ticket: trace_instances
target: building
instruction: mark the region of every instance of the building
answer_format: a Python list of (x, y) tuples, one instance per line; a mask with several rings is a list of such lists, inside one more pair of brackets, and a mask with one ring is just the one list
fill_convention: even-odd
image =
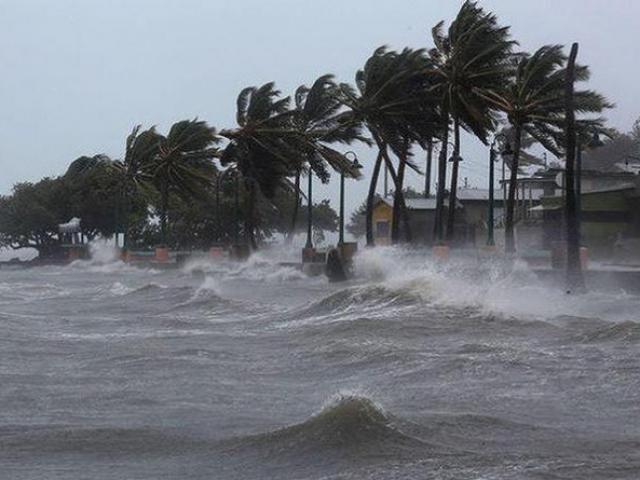
[[(581, 196), (581, 226), (582, 244), (588, 247), (594, 257), (609, 257), (614, 255), (618, 244), (628, 239), (640, 237), (640, 191), (635, 183), (624, 183), (620, 185), (584, 191)], [(564, 196), (555, 196), (544, 197), (540, 209), (542, 215), (541, 248), (546, 249), (551, 249), (555, 243), (562, 241), (564, 234)]]
[[(483, 245), (486, 240), (489, 211), (489, 190), (476, 188), (460, 188), (457, 192), (457, 199), (463, 207), (463, 212), (464, 222), (468, 225), (473, 226), (475, 239), (473, 243), (478, 246)], [(504, 201), (500, 190), (496, 189), (494, 192), (494, 200), (493, 204), (494, 210), (494, 227), (502, 225), (504, 216)]]
[[(467, 188), (459, 190), (456, 205), (456, 222), (454, 234), (454, 244), (460, 246), (473, 246), (482, 244), (486, 240), (489, 190)], [(412, 236), (412, 243), (430, 246), (433, 242), (436, 202), (435, 197), (406, 198), (405, 201), (409, 216), (409, 220)], [(377, 245), (389, 245), (391, 241), (391, 232), (393, 212), (393, 197), (380, 198), (375, 204), (372, 215), (373, 221), (374, 239)], [(494, 203), (495, 210), (494, 217), (497, 223), (502, 216), (503, 208), (503, 201), (496, 196)], [(445, 205), (444, 214), (445, 222), (448, 215), (449, 200), (445, 198)]]

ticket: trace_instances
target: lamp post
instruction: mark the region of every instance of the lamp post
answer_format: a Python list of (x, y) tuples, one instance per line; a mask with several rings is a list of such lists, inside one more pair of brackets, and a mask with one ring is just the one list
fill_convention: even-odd
[(431, 178), (432, 162), (433, 150), (434, 144), (433, 139), (430, 138), (427, 142), (427, 152), (425, 170), (425, 182), (424, 197), (428, 199), (431, 195)]
[[(345, 218), (344, 209), (344, 183), (345, 179), (343, 171), (341, 172), (340, 179), (340, 196), (339, 219), (339, 236), (338, 245), (344, 245), (344, 222)], [(357, 156), (354, 151), (349, 151), (344, 154), (345, 158), (353, 157), (352, 163), (352, 167), (356, 170), (362, 169), (362, 165), (358, 161)]]
[[(490, 147), (489, 170), (489, 192), (487, 230), (487, 246), (491, 247), (495, 246), (494, 231), (494, 165), (497, 153), (495, 149), (498, 140), (502, 139), (505, 144), (504, 148), (501, 154), (504, 157), (512, 154), (511, 146), (507, 138), (504, 134), (496, 134)], [(503, 181), (504, 179), (504, 161), (503, 163)]]
[(216, 206), (216, 232), (215, 236), (216, 240), (216, 244), (220, 244), (221, 230), (222, 224), (220, 216), (220, 197), (221, 175), (218, 173), (216, 176), (216, 194), (215, 198)]
[(235, 182), (234, 195), (234, 245), (239, 245), (239, 192), (240, 186), (239, 171), (236, 170), (234, 178)]
[(313, 249), (312, 234), (312, 181), (312, 175), (313, 171), (309, 168), (308, 181), (308, 199), (307, 232), (307, 236), (305, 248), (308, 249)]

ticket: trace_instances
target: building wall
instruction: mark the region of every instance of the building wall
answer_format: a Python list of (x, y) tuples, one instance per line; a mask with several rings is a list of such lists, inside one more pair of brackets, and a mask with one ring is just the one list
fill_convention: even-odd
[[(432, 245), (435, 219), (435, 210), (414, 210), (410, 209), (408, 213), (412, 237), (412, 243), (418, 245)], [(374, 208), (372, 215), (375, 244), (382, 246), (391, 244), (391, 231), (393, 211), (389, 205), (383, 202), (379, 202)], [(474, 244), (476, 233), (476, 226), (467, 222), (464, 209), (460, 209), (457, 213), (454, 236), (455, 236), (454, 246), (469, 246)], [(444, 216), (444, 223), (443, 228), (446, 228), (446, 219), (448, 214), (448, 210), (446, 207), (443, 212)], [(401, 236), (403, 227), (401, 223)], [(479, 207), (477, 214), (479, 214)]]
[(434, 210), (409, 210), (409, 217), (413, 243), (430, 245), (432, 244), (434, 224), (435, 212)]
[[(391, 244), (391, 234), (393, 211), (392, 207), (383, 202), (379, 202), (374, 208), (372, 214), (374, 240), (376, 245), (382, 246)], [(386, 223), (386, 227), (382, 226)]]
[[(590, 249), (593, 256), (598, 257), (609, 257), (613, 252), (617, 239), (626, 236), (640, 236), (640, 229), (636, 228), (640, 223), (635, 212), (634, 204), (638, 202), (634, 199), (630, 198), (628, 189), (615, 191), (585, 194), (581, 195), (582, 207), (582, 220), (581, 225), (582, 243)], [(565, 234), (565, 226), (562, 210), (545, 211), (544, 220), (543, 248), (549, 248), (555, 242), (559, 241)], [(543, 204), (548, 207), (562, 205), (562, 199), (557, 197), (543, 199)]]

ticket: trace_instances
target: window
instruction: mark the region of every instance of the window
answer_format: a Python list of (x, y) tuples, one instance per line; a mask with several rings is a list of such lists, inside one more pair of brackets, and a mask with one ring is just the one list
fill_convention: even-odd
[(379, 238), (388, 237), (389, 235), (389, 222), (387, 221), (377, 221), (376, 224), (376, 231), (375, 229), (376, 234), (375, 236)]

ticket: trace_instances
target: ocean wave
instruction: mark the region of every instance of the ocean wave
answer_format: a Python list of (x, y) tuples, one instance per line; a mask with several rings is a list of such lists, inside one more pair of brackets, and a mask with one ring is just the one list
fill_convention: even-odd
[(361, 313), (374, 309), (413, 306), (421, 304), (421, 297), (411, 290), (394, 290), (381, 285), (369, 285), (353, 286), (333, 293), (319, 300), (312, 303), (296, 313), (303, 316), (313, 316), (321, 314), (345, 313), (351, 310), (355, 310)]
[(592, 291), (582, 295), (567, 295), (564, 289), (544, 283), (523, 261), (495, 260), (483, 263), (474, 258), (462, 259), (453, 258), (444, 264), (435, 262), (426, 251), (410, 251), (395, 247), (382, 247), (360, 251), (355, 258), (355, 270), (362, 280), (382, 285), (392, 291), (410, 293), (419, 296), (431, 305), (456, 309), (471, 308), (486, 316), (516, 317), (520, 319), (541, 319), (549, 321), (566, 315), (601, 319), (618, 322), (633, 319), (640, 305), (640, 296), (628, 294), (624, 292), (615, 293)]
[(585, 342), (594, 342), (619, 341), (634, 343), (640, 342), (640, 323), (629, 321), (625, 321), (591, 331), (581, 336), (580, 339)]
[(4, 426), (0, 432), (0, 451), (5, 453), (35, 455), (60, 454), (93, 454), (113, 456), (118, 455), (148, 455), (152, 454), (166, 456), (188, 453), (207, 447), (206, 443), (200, 440), (158, 429), (140, 428), (109, 427), (35, 426)]
[(318, 413), (302, 423), (266, 433), (237, 439), (233, 449), (249, 447), (265, 449), (272, 454), (285, 454), (325, 451), (329, 449), (342, 449), (349, 450), (367, 447), (389, 448), (418, 447), (424, 449), (430, 446), (426, 442), (402, 433), (394, 423), (394, 419), (378, 405), (367, 397), (351, 394), (339, 394), (331, 399)]
[(251, 255), (248, 260), (241, 262), (226, 260), (195, 259), (187, 263), (183, 268), (183, 272), (192, 274), (199, 272), (216, 276), (224, 280), (239, 279), (243, 280), (264, 282), (274, 284), (279, 284), (312, 280), (292, 263), (279, 261), (277, 256), (267, 252), (258, 252)]

